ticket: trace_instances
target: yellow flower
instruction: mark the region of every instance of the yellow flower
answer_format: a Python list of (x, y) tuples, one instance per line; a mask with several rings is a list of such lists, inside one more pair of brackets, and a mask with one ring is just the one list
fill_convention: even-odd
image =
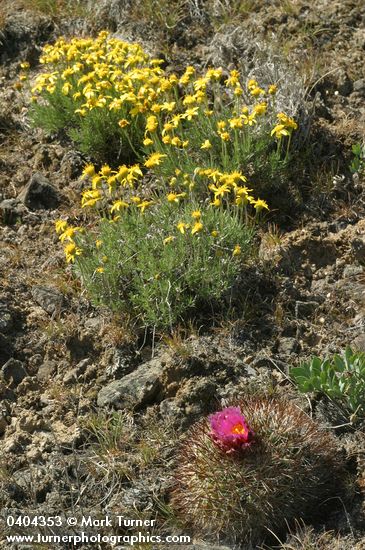
[(146, 131), (153, 132), (157, 129), (158, 125), (158, 121), (156, 117), (157, 116), (152, 115), (147, 117)]
[(75, 259), (76, 255), (80, 255), (81, 253), (81, 249), (76, 246), (75, 243), (71, 242), (69, 244), (68, 243), (64, 249), (64, 251), (66, 256), (66, 260), (68, 263), (71, 262), (75, 261)]
[(99, 173), (102, 177), (108, 177), (110, 176), (112, 172), (110, 167), (107, 165), (103, 165)]
[(260, 199), (258, 199), (253, 201), (252, 202), (252, 203), (257, 212), (262, 211), (260, 210), (265, 209), (269, 210), (268, 204), (264, 200)]
[(219, 234), (220, 233), (216, 230), (214, 230), (211, 232), (211, 236), (214, 238), (216, 238)]
[(138, 204), (137, 203), (137, 208), (140, 208), (142, 213), (146, 210), (145, 209), (155, 203), (153, 202), (155, 201), (146, 201), (146, 200), (142, 202)]
[(216, 197), (210, 204), (210, 206), (218, 207), (221, 206), (221, 201), (220, 199)]
[(63, 95), (65, 95), (67, 96), (72, 88), (72, 85), (68, 82), (66, 82), (62, 87), (62, 91)]
[(235, 256), (239, 256), (241, 254), (242, 250), (241, 251), (241, 246), (237, 244), (234, 249), (232, 255)]
[(146, 146), (152, 145), (153, 144), (153, 140), (149, 138), (145, 138), (143, 141), (143, 145)]
[(277, 114), (277, 117), (281, 122), (284, 125), (288, 128), (293, 129), (297, 129), (298, 126), (294, 119), (285, 114), (285, 113), (282, 112)]
[(230, 71), (230, 76), (225, 82), (226, 86), (236, 86), (239, 81), (240, 74), (239, 73), (237, 70), (234, 70)]
[(149, 158), (145, 161), (144, 166), (146, 166), (148, 168), (155, 167), (153, 166), (160, 165), (162, 157), (163, 158), (168, 156), (166, 154), (156, 153), (152, 153)]
[(117, 178), (119, 182), (123, 184), (124, 183), (126, 182), (126, 179), (129, 173), (129, 169), (126, 165), (122, 165), (118, 167), (118, 171), (116, 175)]
[(233, 118), (229, 120), (229, 124), (232, 129), (242, 128), (243, 127), (243, 123), (241, 118)]
[(74, 234), (78, 231), (82, 231), (80, 227), (67, 227), (60, 236), (59, 238), (61, 242), (64, 242), (65, 240), (70, 241), (74, 240), (73, 239)]
[(171, 112), (173, 111), (176, 105), (176, 102), (174, 101), (170, 102), (165, 102), (161, 105), (161, 109), (166, 111)]
[(166, 135), (162, 137), (162, 142), (165, 144), (170, 144), (172, 140), (171, 136), (170, 135)]
[(66, 229), (68, 225), (66, 221), (62, 220), (57, 220), (55, 223), (55, 229), (57, 233), (63, 233)]
[(261, 102), (254, 106), (252, 113), (254, 115), (262, 115), (266, 113), (267, 109), (267, 103), (265, 102)]
[(241, 87), (239, 86), (237, 86), (234, 90), (234, 92), (233, 92), (235, 96), (239, 96), (243, 95), (243, 91)]
[(191, 234), (193, 235), (203, 230), (203, 224), (199, 221), (197, 221), (194, 225), (192, 229)]
[(167, 196), (167, 201), (171, 203), (174, 202), (178, 204), (179, 202), (179, 198), (184, 198), (186, 195), (186, 193), (181, 193), (177, 194), (173, 193), (169, 193)]
[(135, 204), (139, 204), (141, 202), (141, 198), (137, 196), (134, 196), (130, 198), (131, 202), (133, 202)]
[(97, 240), (96, 240), (95, 244), (97, 249), (98, 249), (102, 246), (103, 242), (103, 241), (99, 239)]
[(280, 139), (285, 136), (289, 136), (291, 134), (290, 133), (284, 124), (279, 124), (275, 126), (271, 132), (271, 136), (273, 136), (275, 134), (276, 139)]
[(96, 268), (96, 272), (99, 273), (103, 273), (105, 271), (104, 267), (100, 266), (101, 267)]
[(188, 119), (186, 120), (191, 121), (194, 116), (197, 116), (199, 108), (200, 107), (194, 107), (186, 110), (185, 113), (183, 113), (182, 117)]
[(193, 214), (191, 214), (193, 219), (199, 220), (201, 217), (201, 212), (198, 210), (196, 210), (191, 213)]
[(209, 189), (214, 193), (215, 197), (216, 198), (221, 196), (222, 197), (226, 194), (230, 193), (231, 190), (230, 189), (229, 184), (225, 183), (224, 183), (218, 187), (217, 186), (213, 184), (209, 185)]
[(176, 227), (177, 227), (178, 230), (183, 234), (185, 233), (185, 229), (188, 229), (189, 227), (189, 225), (183, 222), (179, 222)]
[(20, 63), (20, 67), (24, 70), (28, 70), (30, 67), (30, 66), (29, 62), (25, 61), (24, 61)]
[(258, 97), (258, 96), (266, 94), (265, 93), (265, 91), (261, 88), (259, 86), (255, 86), (255, 87), (250, 88), (250, 92), (254, 97)]
[(247, 86), (248, 88), (249, 89), (257, 87), (258, 85), (257, 81), (254, 79), (250, 79), (248, 82)]
[(210, 149), (212, 146), (211, 142), (208, 139), (204, 141), (200, 148), (203, 149)]
[(97, 189), (93, 190), (89, 190), (85, 191), (82, 193), (81, 206), (82, 208), (87, 207), (92, 207), (96, 205), (101, 199), (102, 197), (101, 192)]
[(174, 241), (176, 237), (174, 236), (170, 236), (166, 237), (163, 241), (164, 246), (165, 245), (173, 241), (173, 239)]
[(247, 125), (251, 126), (257, 123), (257, 122), (255, 118), (255, 114), (253, 113), (249, 115), (247, 115), (243, 114), (242, 117), (245, 125)]
[(277, 91), (277, 86), (273, 84), (271, 85), (270, 85), (268, 89), (268, 93), (271, 95), (274, 95)]
[(178, 147), (181, 147), (183, 143), (182, 142), (180, 138), (176, 136), (171, 139), (171, 145)]
[(118, 212), (123, 208), (128, 208), (129, 206), (129, 204), (124, 201), (120, 199), (113, 203), (112, 208), (111, 206), (110, 212), (113, 213), (114, 211), (118, 211)]
[(220, 138), (224, 141), (230, 141), (230, 136), (228, 132), (222, 132), (220, 133), (219, 134)]
[(93, 164), (87, 164), (84, 168), (82, 174), (82, 178), (89, 177), (93, 177), (95, 174), (95, 168)]
[(118, 125), (122, 128), (124, 128), (130, 124), (128, 120), (124, 119), (122, 119), (118, 121)]

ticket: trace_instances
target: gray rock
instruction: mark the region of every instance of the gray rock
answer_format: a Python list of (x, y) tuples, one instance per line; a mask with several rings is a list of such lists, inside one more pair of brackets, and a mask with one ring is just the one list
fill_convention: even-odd
[(141, 365), (134, 371), (120, 379), (112, 382), (100, 390), (98, 395), (97, 402), (98, 406), (112, 406), (118, 409), (125, 408), (133, 409), (147, 404), (160, 399), (162, 391), (162, 384), (161, 380), (164, 366), (160, 358), (156, 358)]
[(11, 383), (16, 387), (28, 374), (21, 361), (11, 358), (5, 363), (1, 369), (1, 373), (3, 378), (5, 382)]
[(351, 346), (354, 350), (362, 352), (365, 352), (365, 334), (362, 334), (358, 336), (351, 342)]
[(77, 366), (65, 374), (63, 381), (65, 385), (71, 384), (77, 381), (79, 377), (80, 376), (84, 374), (88, 366), (90, 361), (89, 358), (87, 358), (80, 361)]
[(49, 209), (57, 208), (60, 203), (60, 195), (57, 189), (51, 184), (47, 178), (40, 173), (36, 172), (31, 178), (29, 182), (21, 192), (17, 198), (26, 206), (32, 210)]
[(48, 360), (43, 362), (43, 363), (39, 368), (37, 374), (37, 379), (40, 381), (45, 381), (50, 380), (53, 375), (55, 374), (57, 365), (55, 361)]
[(55, 288), (43, 286), (34, 286), (31, 291), (33, 299), (48, 313), (52, 315), (60, 312), (65, 302), (63, 294)]
[(362, 273), (363, 271), (363, 267), (358, 265), (350, 264), (345, 267), (343, 271), (343, 278), (347, 278), (354, 277)]
[(280, 339), (279, 344), (279, 350), (278, 348), (279, 353), (283, 354), (284, 355), (289, 355), (295, 353), (299, 350), (299, 345), (298, 340), (292, 337), (285, 337)]
[(79, 152), (73, 151), (68, 151), (63, 157), (61, 162), (60, 171), (64, 177), (68, 179), (68, 180), (77, 178), (82, 171), (84, 164), (82, 157)]
[(337, 79), (337, 88), (339, 92), (342, 96), (347, 96), (352, 92), (353, 88), (353, 84), (351, 80), (347, 74), (343, 69), (340, 69), (337, 74), (338, 74)]
[(353, 91), (356, 92), (360, 92), (365, 93), (365, 79), (358, 79), (360, 80), (356, 80), (353, 84)]

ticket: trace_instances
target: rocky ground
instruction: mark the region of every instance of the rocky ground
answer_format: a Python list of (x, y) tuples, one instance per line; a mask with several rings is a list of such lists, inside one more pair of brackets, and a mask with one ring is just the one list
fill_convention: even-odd
[[(191, 2), (171, 29), (159, 24), (158, 15), (146, 22), (124, 1), (103, 0), (94, 11), (89, 5), (81, 14), (43, 13), (30, 2), (0, 5), (0, 370), (0, 436), (1, 440), (0, 503), (4, 514), (9, 510), (38, 514), (113, 511), (141, 517), (159, 517), (161, 529), (171, 529), (166, 499), (171, 482), (168, 472), (173, 464), (177, 442), (193, 420), (217, 407), (221, 399), (260, 387), (279, 392), (293, 392), (287, 378), (288, 368), (313, 354), (324, 356), (350, 345), (365, 352), (365, 176), (350, 174), (351, 145), (365, 137), (365, 7), (360, 0), (271, 2), (259, 9), (248, 1), (246, 9), (222, 18), (223, 2)], [(167, 64), (177, 70), (188, 62), (199, 64), (227, 64), (251, 55), (253, 44), (276, 42), (282, 55), (290, 58), (301, 74), (312, 107), (315, 142), (321, 160), (297, 211), (280, 222), (262, 229), (259, 261), (244, 272), (245, 298), (239, 319), (215, 323), (213, 327), (181, 329), (172, 335), (135, 334), (111, 313), (93, 308), (63, 259), (64, 255), (54, 230), (54, 221), (62, 216), (79, 216), (80, 175), (85, 159), (71, 146), (30, 127), (27, 117), (26, 92), (17, 88), (20, 60), (29, 60), (34, 75), (41, 46), (61, 34), (91, 33), (106, 26), (119, 36), (143, 42), (149, 50), (166, 57)], [(312, 527), (294, 529), (282, 541), (282, 548), (365, 548), (365, 437), (362, 427), (333, 429), (346, 453), (349, 471), (356, 480), (351, 500), (334, 506), (332, 515)], [(342, 418), (335, 418), (321, 402), (310, 412), (328, 426), (343, 424)], [(188, 548), (211, 549), (219, 547), (197, 542)]]

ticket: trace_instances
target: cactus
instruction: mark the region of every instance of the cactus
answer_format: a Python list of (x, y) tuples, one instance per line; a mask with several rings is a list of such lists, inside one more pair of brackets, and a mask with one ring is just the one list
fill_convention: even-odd
[(190, 429), (177, 457), (177, 468), (171, 502), (175, 510), (194, 531), (196, 535), (243, 544), (256, 544), (263, 541), (269, 530), (278, 532), (284, 528), (287, 522), (295, 518), (305, 518), (314, 507), (340, 491), (340, 477), (343, 465), (335, 438), (323, 430), (301, 410), (287, 400), (255, 397), (242, 400), (231, 407), (198, 422)]

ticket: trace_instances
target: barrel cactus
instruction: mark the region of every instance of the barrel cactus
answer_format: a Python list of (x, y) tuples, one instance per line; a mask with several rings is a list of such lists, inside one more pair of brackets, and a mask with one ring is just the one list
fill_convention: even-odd
[(296, 406), (287, 400), (259, 397), (245, 399), (196, 423), (190, 430), (180, 449), (174, 487), (171, 498), (173, 508), (193, 530), (196, 535), (247, 545), (261, 543), (269, 531), (280, 532), (293, 518), (304, 518), (329, 497), (339, 492), (341, 473), (343, 464), (335, 438), (324, 430)]

